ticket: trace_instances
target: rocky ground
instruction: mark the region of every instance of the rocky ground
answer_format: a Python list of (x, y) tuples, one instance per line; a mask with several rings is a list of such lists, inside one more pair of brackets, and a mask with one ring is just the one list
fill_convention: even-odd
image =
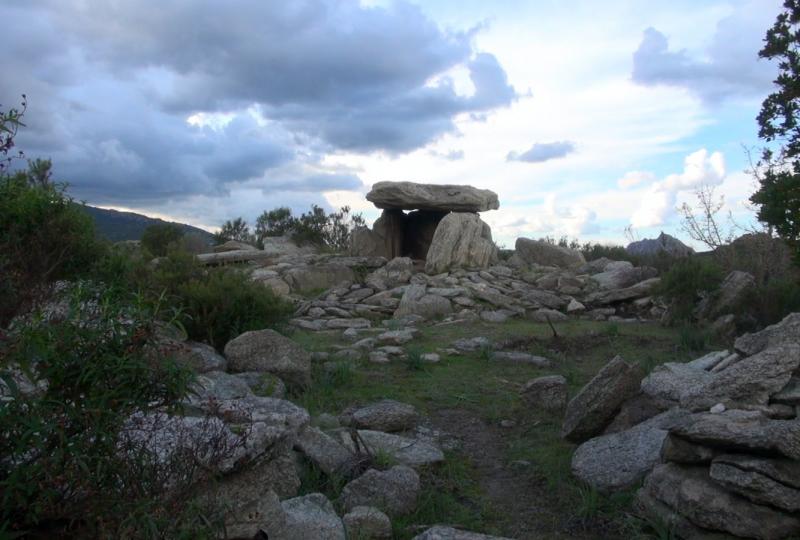
[[(686, 418), (676, 393), (714, 376), (686, 370), (710, 362), (709, 357), (686, 364), (699, 356), (678, 332), (658, 324), (666, 309), (651, 294), (659, 280), (654, 269), (606, 259), (586, 262), (573, 251), (520, 238), (513, 258), (480, 270), (455, 269), (431, 275), (420, 262), (404, 257), (320, 255), (277, 239), (263, 251), (232, 244), (200, 259), (207, 264), (246, 263), (252, 279), (295, 301), (296, 314), (282, 334), (269, 330), (245, 333), (227, 344), (221, 356), (196, 344), (185, 344), (192, 352), (203, 390), (193, 402), (198, 411), (216, 414), (236, 434), (247, 421), (247, 431), (270, 434), (255, 449), (246, 441), (237, 465), (222, 469), (221, 496), (236, 510), (227, 518), (236, 535), (249, 538), (260, 530), (271, 538), (436, 538), (482, 538), (435, 525), (511, 538), (647, 538), (673, 534), (676, 528), (694, 533), (679, 509), (648, 480), (637, 494), (637, 489), (655, 466), (652, 478), (665, 477), (658, 485), (682, 485), (682, 469), (656, 467), (666, 434)], [(732, 300), (724, 295), (706, 308), (718, 316)], [(734, 363), (729, 354), (716, 353), (721, 366)], [(717, 397), (706, 397), (698, 410), (715, 406)]]

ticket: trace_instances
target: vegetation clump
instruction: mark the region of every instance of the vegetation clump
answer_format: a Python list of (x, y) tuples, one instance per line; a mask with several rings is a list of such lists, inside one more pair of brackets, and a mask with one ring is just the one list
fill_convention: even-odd
[(82, 537), (176, 537), (181, 532), (196, 531), (201, 538), (208, 527), (192, 507), (182, 504), (179, 498), (200, 472), (185, 455), (178, 461), (165, 462), (126, 437), (126, 427), (133, 415), (145, 415), (153, 411), (176, 411), (188, 391), (193, 375), (167, 358), (156, 357), (151, 353), (156, 337), (156, 314), (151, 307), (132, 301), (125, 304), (99, 287), (83, 282), (65, 291), (56, 311), (34, 313), (10, 329), (11, 337), (0, 351), (3, 359), (0, 369), (0, 494), (0, 537), (47, 530), (58, 536), (69, 530)]

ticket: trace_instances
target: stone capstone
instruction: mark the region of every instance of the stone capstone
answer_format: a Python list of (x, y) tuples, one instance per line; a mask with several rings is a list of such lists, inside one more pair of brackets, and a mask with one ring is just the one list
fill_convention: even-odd
[(435, 210), (449, 212), (480, 212), (499, 208), (499, 201), (496, 193), (464, 185), (444, 185), (422, 184), (407, 182), (378, 182), (373, 185), (366, 198), (378, 208), (387, 209), (420, 210)]

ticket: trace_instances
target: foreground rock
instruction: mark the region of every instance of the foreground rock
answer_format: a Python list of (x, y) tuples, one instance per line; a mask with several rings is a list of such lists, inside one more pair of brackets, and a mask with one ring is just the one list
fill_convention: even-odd
[(392, 517), (410, 514), (416, 509), (420, 488), (420, 480), (418, 474), (410, 467), (399, 465), (385, 471), (369, 470), (360, 477), (350, 482), (343, 488), (340, 499), (341, 503), (348, 512), (360, 506), (368, 506), (375, 507)]
[[(429, 442), (384, 432), (369, 430), (358, 430), (357, 434), (361, 444), (365, 445), (368, 451), (373, 455), (383, 453), (400, 463), (412, 467), (420, 467), (444, 461), (444, 455), (440, 448)], [(341, 442), (354, 452), (357, 450), (349, 433), (341, 433)]]
[(562, 430), (562, 437), (575, 442), (582, 442), (595, 435), (599, 434), (612, 419), (624, 401), (634, 396), (638, 391), (643, 374), (638, 365), (626, 363), (621, 357), (617, 356), (608, 363), (567, 405)]
[(675, 410), (657, 416), (626, 431), (594, 438), (584, 443), (575, 451), (572, 461), (572, 472), (579, 479), (601, 492), (608, 493), (635, 487), (660, 461), (661, 450), (669, 429), (687, 414)]
[(356, 428), (390, 432), (410, 430), (415, 427), (418, 417), (416, 409), (411, 405), (392, 400), (383, 400), (358, 409), (352, 413), (352, 421)]
[(392, 538), (392, 525), (389, 517), (378, 509), (373, 507), (361, 506), (357, 506), (345, 515), (343, 519), (348, 538), (366, 540), (388, 540)]
[(281, 505), (285, 513), (285, 524), (277, 531), (268, 531), (268, 538), (292, 540), (308, 539), (329, 540), (345, 540), (346, 536), (344, 526), (337, 514), (331, 502), (323, 495), (319, 493), (312, 494), (283, 501)]
[[(628, 429), (591, 439), (577, 449), (573, 458), (573, 474), (600, 491), (613, 491), (633, 487), (645, 476), (644, 486), (635, 497), (639, 508), (652, 519), (663, 523), (682, 539), (742, 538), (775, 539), (792, 537), (800, 532), (800, 425), (795, 396), (800, 365), (800, 317), (794, 313), (777, 324), (736, 340), (737, 352), (715, 351), (686, 364), (670, 363), (656, 368), (641, 384), (641, 393), (627, 401), (608, 431), (627, 423)], [(647, 419), (653, 408), (670, 410)]]
[(311, 381), (311, 368), (310, 355), (301, 347), (293, 341), (272, 330), (265, 330), (245, 332), (227, 343), (225, 347), (225, 355), (228, 361), (229, 369), (234, 372), (266, 372), (271, 373), (279, 377), (287, 383), (301, 387), (307, 387)]
[(708, 413), (700, 413), (690, 416), (671, 430), (672, 433), (686, 440), (709, 447), (732, 451), (751, 452), (770, 454), (778, 454), (796, 460), (800, 460), (800, 420), (773, 420), (756, 411), (729, 410), (718, 414)]
[(493, 536), (461, 530), (445, 526), (435, 526), (416, 536), (413, 540), (512, 540), (508, 538)]
[(768, 540), (784, 539), (800, 533), (800, 520), (769, 507), (755, 504), (744, 498), (729, 493), (710, 478), (705, 467), (683, 467), (673, 464), (663, 464), (656, 467), (645, 483), (643, 490), (646, 495), (662, 503), (697, 526), (715, 531), (721, 531), (741, 537)]
[(563, 410), (566, 405), (568, 397), (567, 382), (563, 376), (557, 375), (541, 377), (528, 381), (524, 386), (521, 392), (522, 398), (525, 403), (535, 409), (554, 412)]

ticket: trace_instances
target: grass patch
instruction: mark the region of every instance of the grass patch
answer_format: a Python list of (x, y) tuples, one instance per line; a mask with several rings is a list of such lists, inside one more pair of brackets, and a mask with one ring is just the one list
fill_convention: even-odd
[[(610, 498), (588, 491), (571, 476), (570, 467), (574, 445), (560, 438), (561, 415), (530, 412), (519, 398), (519, 389), (528, 379), (558, 373), (566, 378), (572, 396), (615, 355), (639, 364), (647, 371), (664, 362), (685, 362), (700, 355), (699, 342), (691, 348), (682, 346), (679, 329), (652, 324), (626, 324), (586, 321), (555, 323), (559, 338), (554, 338), (548, 325), (514, 318), (501, 325), (477, 321), (461, 325), (422, 327), (412, 346), (408, 347), (409, 360), (378, 365), (367, 362), (352, 363), (347, 371), (326, 371), (320, 366), (313, 366), (313, 387), (292, 399), (315, 415), (324, 412), (337, 414), (347, 407), (388, 398), (412, 404), (425, 415), (448, 409), (464, 410), (494, 427), (503, 419), (516, 420), (516, 426), (502, 431), (504, 466), (518, 461), (530, 463), (518, 471), (529, 480), (532, 492), (519, 494), (536, 501), (537, 524), (541, 514), (541, 538), (597, 538), (595, 527), (606, 538), (653, 537), (656, 528), (640, 522), (633, 523), (626, 509), (631, 494)], [(492, 507), (466, 454), (448, 451), (446, 462), (423, 472), (423, 492), (417, 512), (394, 522), (396, 538), (411, 538), (420, 532), (414, 525), (445, 523), (484, 533), (501, 535), (513, 523), (501, 507)], [(493, 346), (465, 355), (441, 354), (441, 362), (420, 367), (422, 351), (435, 351), (448, 347), (456, 339), (480, 336), (488, 338)], [(342, 342), (339, 333), (297, 331), (292, 337), (309, 350), (325, 351)], [(493, 360), (494, 350), (515, 350), (547, 357), (554, 362), (547, 370), (526, 364)]]
[(475, 531), (486, 531), (493, 516), (483, 499), (479, 486), (475, 480), (472, 468), (468, 461), (458, 454), (450, 452), (445, 455), (445, 461), (435, 468), (421, 471), (421, 491), (417, 510), (410, 515), (395, 519), (392, 521), (394, 536), (397, 540), (408, 540), (420, 533), (414, 526), (420, 524), (451, 523), (465, 529)]

